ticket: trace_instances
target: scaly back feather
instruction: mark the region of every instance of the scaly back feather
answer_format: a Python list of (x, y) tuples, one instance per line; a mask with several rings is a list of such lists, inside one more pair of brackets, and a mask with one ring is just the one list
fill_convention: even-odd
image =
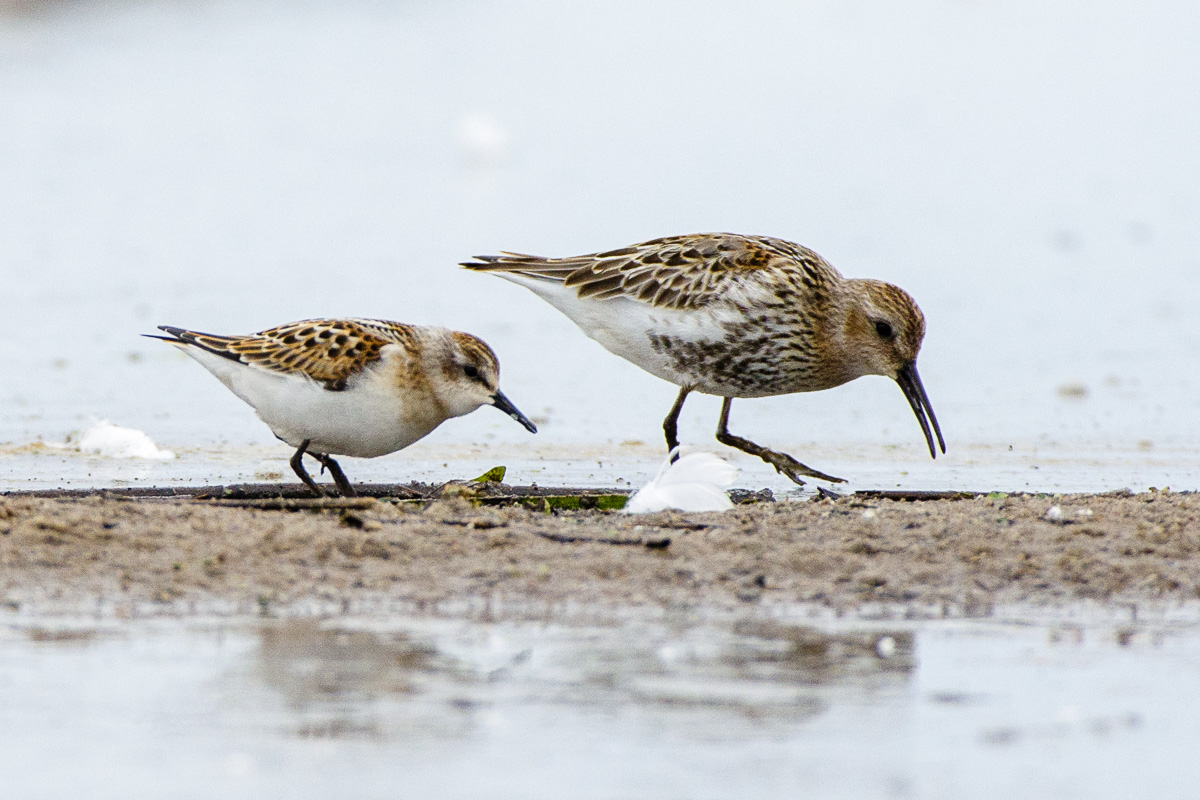
[(580, 298), (626, 297), (658, 307), (678, 309), (697, 309), (731, 294), (732, 289), (752, 284), (762, 286), (782, 282), (799, 290), (821, 293), (828, 284), (840, 280), (840, 274), (815, 252), (794, 243), (768, 237), (719, 233), (666, 237), (607, 252), (564, 258), (549, 258), (511, 253), (477, 257), (478, 261), (462, 263), (467, 268), (480, 271), (501, 271), (557, 282), (576, 288)]

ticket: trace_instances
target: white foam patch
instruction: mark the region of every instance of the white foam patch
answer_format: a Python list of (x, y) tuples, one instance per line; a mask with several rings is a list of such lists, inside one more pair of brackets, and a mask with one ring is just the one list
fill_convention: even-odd
[(669, 456), (660, 468), (655, 478), (631, 497), (625, 507), (625, 513), (645, 513), (669, 509), (698, 512), (707, 511), (723, 511), (733, 507), (726, 493), (740, 475), (740, 470), (713, 454), (705, 452), (693, 452), (681, 456), (672, 464)]
[(139, 430), (117, 426), (107, 421), (102, 420), (79, 434), (77, 439), (72, 435), (62, 447), (75, 450), (84, 454), (112, 458), (131, 458), (168, 460), (176, 458), (175, 452), (158, 448), (147, 434)]

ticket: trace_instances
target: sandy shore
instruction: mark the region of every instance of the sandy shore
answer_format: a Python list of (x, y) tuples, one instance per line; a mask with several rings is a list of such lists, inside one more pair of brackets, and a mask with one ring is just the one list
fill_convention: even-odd
[(942, 605), (950, 613), (972, 614), (1002, 603), (1062, 603), (1085, 598), (1118, 603), (1200, 597), (1200, 495), (1154, 492), (1136, 495), (988, 496), (908, 502), (859, 496), (803, 502), (757, 502), (724, 513), (627, 515), (605, 510), (543, 510), (523, 506), (485, 505), (463, 496), (410, 505), (367, 499), (328, 509), (286, 510), (232, 506), (187, 497), (138, 499), (97, 496), (55, 498), (8, 495), (0, 500), (0, 598), (12, 608), (35, 608), (92, 601), (168, 604), (179, 608), (213, 601), (257, 605), (313, 600), (344, 602), (373, 598), (420, 605), (493, 598), (622, 606), (660, 606), (814, 602), (845, 609), (880, 601), (918, 606)]

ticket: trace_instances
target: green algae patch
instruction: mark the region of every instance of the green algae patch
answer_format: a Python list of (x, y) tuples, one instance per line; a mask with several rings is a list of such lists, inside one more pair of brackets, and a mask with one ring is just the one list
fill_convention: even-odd
[(502, 483), (506, 473), (506, 467), (502, 465), (492, 468), (481, 475), (473, 479), (472, 482), (481, 483)]

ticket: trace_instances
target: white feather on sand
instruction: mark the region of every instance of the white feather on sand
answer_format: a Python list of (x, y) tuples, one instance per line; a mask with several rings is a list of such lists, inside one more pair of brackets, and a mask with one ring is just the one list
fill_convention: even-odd
[(655, 478), (631, 497), (624, 509), (626, 513), (645, 513), (669, 509), (685, 511), (724, 511), (734, 506), (725, 492), (740, 476), (740, 470), (712, 453), (704, 452), (691, 452), (680, 456), (673, 464), (669, 457), (660, 468)]

